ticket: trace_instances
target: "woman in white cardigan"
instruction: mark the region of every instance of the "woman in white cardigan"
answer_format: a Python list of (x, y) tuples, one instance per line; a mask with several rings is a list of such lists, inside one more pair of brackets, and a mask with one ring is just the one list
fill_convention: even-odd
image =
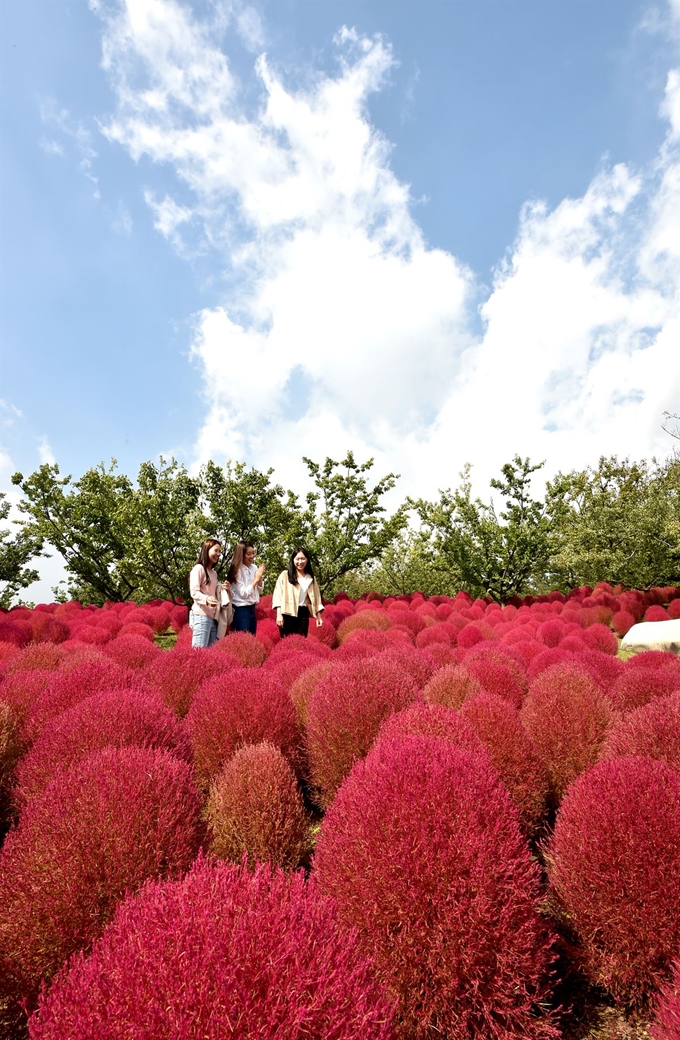
[(282, 571), (277, 580), (272, 600), (272, 608), (277, 610), (276, 619), (283, 637), (293, 634), (307, 636), (310, 616), (314, 618), (318, 628), (324, 623), (321, 614), (324, 609), (318, 584), (314, 576), (308, 553), (301, 547), (292, 552), (287, 570)]

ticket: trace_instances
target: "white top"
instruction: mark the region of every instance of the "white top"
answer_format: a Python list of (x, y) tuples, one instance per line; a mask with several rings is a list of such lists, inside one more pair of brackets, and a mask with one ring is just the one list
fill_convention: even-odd
[(313, 580), (309, 574), (304, 574), (302, 575), (298, 575), (298, 584), (300, 589), (299, 598), (299, 608), (305, 605), (307, 598), (307, 592)]
[(259, 602), (262, 585), (255, 585), (254, 581), (257, 568), (254, 563), (249, 566), (242, 564), (238, 572), (236, 579), (232, 584), (231, 589), (231, 601), (234, 606), (242, 606), (255, 605)]

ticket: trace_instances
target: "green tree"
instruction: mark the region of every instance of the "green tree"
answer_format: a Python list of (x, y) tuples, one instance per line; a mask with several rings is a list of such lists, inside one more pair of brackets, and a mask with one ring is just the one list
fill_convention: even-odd
[(420, 591), (426, 596), (457, 593), (458, 588), (452, 580), (451, 574), (431, 550), (429, 545), (418, 532), (404, 529), (386, 549), (379, 561), (375, 561), (348, 575), (343, 580), (343, 590), (355, 598), (369, 591), (377, 591), (384, 595), (400, 595)]
[(389, 517), (382, 501), (385, 495), (395, 487), (398, 475), (390, 473), (371, 486), (367, 475), (373, 466), (373, 458), (359, 465), (355, 460), (350, 450), (342, 461), (336, 461), (328, 457), (322, 466), (306, 457), (302, 457), (317, 490), (307, 494), (305, 510), (302, 517), (302, 533), (307, 546), (317, 565), (320, 588), (327, 594), (340, 585), (341, 579), (372, 561), (379, 560), (407, 523), (406, 505), (402, 505)]
[(134, 533), (128, 528), (127, 520), (134, 491), (131, 481), (124, 475), (116, 472), (116, 461), (112, 460), (110, 467), (106, 468), (103, 463), (90, 469), (77, 482), (69, 475), (61, 478), (58, 465), (43, 465), (26, 480), (20, 472), (13, 475), (12, 482), (21, 488), (24, 497), (19, 506), (27, 519), (24, 523), (24, 536), (52, 545), (64, 560), (69, 579), (68, 586), (69, 594), (85, 602), (101, 603), (107, 599), (117, 601), (129, 599), (136, 592), (138, 583), (131, 561)]
[(501, 493), (504, 507), (497, 513), (493, 500), (487, 504), (472, 496), (469, 463), (461, 474), (462, 483), (458, 489), (440, 491), (440, 500), (434, 503), (420, 500), (411, 503), (420, 518), (422, 538), (428, 543), (434, 564), (447, 573), (449, 587), (464, 589), (476, 596), (488, 595), (500, 602), (542, 586), (552, 553), (551, 523), (544, 504), (530, 496), (531, 477), (544, 464), (532, 465), (529, 460), (516, 456), (502, 467), (502, 478), (490, 480), (491, 487)]
[(547, 486), (547, 505), (556, 533), (556, 551), (554, 563), (556, 581), (564, 588), (584, 584), (593, 585), (602, 580), (637, 588), (680, 583), (680, 458), (675, 454), (664, 463), (619, 461), (616, 457), (601, 458), (597, 467), (557, 475)]
[[(0, 529), (0, 607), (7, 609), (11, 606), (16, 594), (39, 578), (38, 571), (27, 566), (36, 557), (43, 555), (41, 538), (21, 527), (13, 536), (11, 530), (3, 525)], [(6, 521), (10, 512), (10, 506), (5, 493), (0, 492), (0, 522)]]
[(206, 515), (207, 530), (220, 540), (227, 555), (238, 540), (252, 541), (273, 576), (286, 565), (288, 555), (303, 536), (304, 524), (299, 501), (291, 491), (287, 491), (279, 484), (272, 483), (273, 469), (263, 472), (239, 462), (228, 462), (224, 468), (210, 461), (201, 469), (200, 479), (203, 505)]

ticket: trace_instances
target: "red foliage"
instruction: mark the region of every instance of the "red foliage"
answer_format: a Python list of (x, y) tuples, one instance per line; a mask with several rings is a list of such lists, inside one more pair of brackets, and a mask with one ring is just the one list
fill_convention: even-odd
[(673, 668), (666, 667), (649, 668), (625, 669), (607, 693), (617, 709), (623, 712), (640, 707), (649, 703), (659, 697), (666, 697), (675, 690), (680, 690), (680, 672)]
[(671, 602), (668, 607), (668, 615), (670, 619), (680, 619), (680, 597), (679, 597)]
[(521, 711), (521, 719), (537, 755), (547, 773), (553, 797), (558, 802), (568, 787), (581, 772), (597, 760), (601, 744), (617, 716), (609, 700), (599, 689), (590, 674), (576, 664), (557, 664), (544, 672), (533, 682)]
[(418, 688), (413, 678), (397, 663), (384, 654), (370, 659), (348, 662), (338, 666), (314, 688), (307, 706), (306, 746), (312, 781), (318, 790), (320, 804), (325, 807), (329, 805), (354, 762), (367, 754), (384, 720), (418, 698)]
[(308, 823), (294, 773), (278, 748), (266, 743), (242, 747), (226, 765), (211, 787), (206, 813), (210, 836), (210, 847), (214, 856), (240, 863), (245, 855), (251, 868), (258, 861), (267, 861), (283, 868), (297, 868), (306, 851), (308, 843)]
[(532, 1014), (545, 992), (545, 982), (551, 959), (551, 942), (538, 911), (540, 875), (518, 828), (517, 813), (494, 769), (480, 756), (440, 739), (414, 736), (380, 740), (365, 760), (355, 765), (324, 821), (314, 863), (321, 888), (335, 898), (343, 922), (358, 929), (366, 951), (374, 956), (377, 974), (399, 998), (399, 1010), (408, 1037), (427, 1037), (432, 1035), (536, 1038), (558, 1036), (549, 1022)]
[(491, 693), (484, 692), (463, 702), (460, 713), (472, 726), (478, 738), (490, 753), (492, 763), (499, 773), (520, 813), (520, 825), (526, 834), (535, 834), (543, 823), (548, 793), (548, 781), (546, 773), (533, 749), (516, 711), (508, 701)]
[(657, 1002), (655, 1020), (651, 1030), (652, 1040), (677, 1040), (680, 1035), (680, 958), (673, 964), (673, 976), (669, 983), (662, 989)]
[(128, 622), (126, 618), (125, 622), (120, 630), (119, 637), (139, 637), (153, 643), (154, 639), (154, 633), (153, 628), (149, 625), (138, 622)]
[(123, 747), (130, 746), (160, 748), (173, 752), (186, 759), (190, 758), (188, 740), (183, 727), (171, 712), (160, 703), (156, 696), (147, 696), (131, 690), (108, 690), (81, 700), (45, 727), (17, 768), (15, 797), (17, 804), (21, 806), (41, 792), (56, 774), (68, 768), (75, 762), (107, 746)]
[(584, 630), (582, 636), (583, 640), (589, 648), (615, 657), (617, 655), (619, 644), (616, 636), (608, 626), (603, 624), (594, 624)]
[(216, 644), (218, 651), (228, 653), (237, 659), (243, 668), (260, 668), (268, 656), (268, 649), (258, 639), (247, 632), (232, 632)]
[(439, 704), (451, 708), (459, 708), (467, 697), (476, 695), (482, 691), (482, 687), (478, 680), (462, 665), (455, 664), (446, 666), (436, 671), (423, 690), (423, 699), (429, 704)]
[(334, 655), (329, 647), (324, 644), (299, 635), (293, 634), (279, 641), (270, 654), (265, 666), (267, 668), (274, 667), (283, 660), (287, 660), (300, 653), (314, 656), (318, 659), (333, 659)]
[(668, 697), (662, 697), (632, 711), (613, 726), (602, 745), (601, 758), (608, 758), (617, 755), (644, 755), (664, 761), (680, 770), (680, 688)]
[(34, 671), (17, 673), (6, 677), (0, 685), (0, 699), (11, 707), (17, 722), (22, 725), (26, 714), (32, 704), (54, 679), (54, 674), (48, 671), (36, 670)]
[(279, 659), (272, 667), (267, 661), (265, 669), (275, 675), (288, 693), (301, 674), (320, 661), (319, 655), (300, 652), (295, 652)]
[(445, 627), (441, 624), (424, 629), (416, 635), (416, 646), (420, 648), (425, 648), (437, 643), (445, 644), (447, 646), (452, 645), (452, 639), (449, 630), (449, 626)]
[(408, 707), (387, 718), (380, 728), (377, 740), (398, 738), (412, 735), (448, 740), (457, 746), (476, 753), (481, 753), (488, 760), (485, 750), (471, 723), (457, 711), (439, 704), (416, 702)]
[(8, 675), (35, 670), (43, 670), (48, 671), (57, 669), (65, 658), (66, 652), (59, 646), (50, 642), (29, 645), (14, 655), (7, 663), (3, 672)]
[(605, 987), (615, 998), (631, 1003), (642, 1003), (664, 979), (680, 945), (680, 773), (663, 762), (632, 756), (601, 761), (578, 778), (563, 800), (548, 851), (549, 873), (554, 902), (580, 943), (583, 966), (590, 981)]
[(290, 697), (295, 709), (297, 719), (301, 729), (307, 725), (307, 707), (309, 699), (316, 685), (332, 671), (334, 666), (333, 661), (318, 661), (309, 667), (296, 678), (289, 691)]
[(104, 646), (104, 653), (109, 657), (125, 667), (139, 669), (146, 668), (159, 654), (164, 653), (153, 642), (137, 634), (122, 634)]
[(680, 659), (672, 653), (668, 651), (647, 651), (636, 654), (626, 660), (624, 667), (626, 671), (649, 668), (654, 669), (661, 667), (675, 668), (680, 676)]
[(9, 832), (0, 854), (0, 975), (14, 991), (33, 999), (42, 979), (49, 979), (71, 953), (88, 945), (101, 931), (118, 901), (148, 878), (161, 874), (172, 876), (188, 868), (197, 851), (197, 820), (200, 804), (188, 765), (166, 751), (136, 748), (106, 748), (57, 775), (42, 793), (28, 804), (16, 829)]
[(296, 769), (299, 762), (299, 738), (294, 708), (289, 696), (276, 676), (261, 669), (243, 668), (231, 670), (220, 683), (212, 679), (203, 683), (196, 692), (187, 716), (187, 726), (193, 750), (196, 773), (201, 786), (207, 789), (226, 763), (239, 748), (247, 744), (270, 743), (279, 748)]
[(515, 709), (520, 707), (527, 689), (526, 679), (522, 682), (518, 681), (517, 675), (508, 664), (499, 661), (495, 661), (489, 657), (474, 657), (467, 655), (463, 666), (479, 683), (483, 690), (501, 697), (508, 701)]
[(645, 612), (643, 620), (646, 622), (655, 622), (669, 620), (670, 615), (666, 609), (659, 605), (651, 605)]
[(626, 634), (635, 623), (635, 619), (632, 614), (625, 610), (619, 610), (612, 616), (612, 626), (615, 632), (621, 637), (625, 636)]
[(238, 666), (237, 660), (229, 655), (215, 652), (198, 652), (190, 648), (174, 648), (171, 652), (167, 652), (154, 659), (145, 674), (148, 681), (160, 694), (163, 703), (180, 717), (184, 717), (187, 713), (196, 690), (201, 683)]
[(543, 672), (557, 664), (566, 663), (571, 660), (571, 654), (559, 647), (554, 648), (548, 648), (533, 656), (528, 665), (528, 678), (530, 684)]
[(414, 680), (418, 689), (422, 689), (433, 675), (438, 671), (439, 667), (437, 660), (425, 649), (413, 647), (407, 644), (396, 644), (381, 652), (378, 657), (379, 661), (387, 661), (403, 670), (403, 672)]
[(390, 627), (392, 622), (388, 616), (381, 611), (368, 609), (344, 619), (340, 624), (337, 630), (337, 637), (340, 644), (344, 642), (350, 633), (360, 630), (371, 630), (384, 631)]
[(43, 998), (39, 1014), (31, 1022), (31, 1040), (128, 1040), (142, 1037), (146, 1040), (221, 1040), (230, 1035), (246, 1040), (301, 1040), (302, 1036), (327, 1040), (394, 1040), (392, 1003), (374, 978), (371, 964), (360, 953), (356, 936), (338, 925), (334, 904), (299, 874), (288, 876), (261, 865), (253, 875), (231, 864), (200, 861), (181, 882), (149, 884), (139, 896), (124, 903), (87, 960), (80, 955)]
[(0, 617), (0, 641), (10, 643), (18, 647), (24, 647), (31, 641), (31, 629), (29, 624), (20, 620), (2, 620)]

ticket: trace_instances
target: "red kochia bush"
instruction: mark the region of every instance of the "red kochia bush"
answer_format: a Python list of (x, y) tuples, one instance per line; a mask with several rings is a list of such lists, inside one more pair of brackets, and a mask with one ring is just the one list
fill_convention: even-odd
[(0, 854), (0, 975), (15, 992), (33, 998), (42, 979), (49, 979), (71, 953), (88, 945), (99, 933), (119, 900), (147, 879), (162, 874), (174, 875), (190, 866), (197, 849), (196, 821), (201, 804), (188, 765), (166, 751), (137, 748), (106, 748), (57, 775), (44, 791), (27, 805), (17, 828), (9, 833)]
[(577, 779), (563, 800), (548, 849), (549, 877), (555, 904), (580, 942), (583, 964), (589, 980), (606, 988), (616, 998), (631, 1003), (642, 1003), (663, 981), (680, 944), (680, 773), (665, 763), (631, 755), (600, 762)]
[(245, 854), (251, 867), (258, 861), (268, 861), (274, 866), (296, 868), (307, 849), (308, 823), (294, 773), (279, 749), (270, 744), (262, 743), (241, 748), (226, 765), (212, 786), (206, 812), (211, 839), (211, 851), (216, 857), (240, 863)]
[(39, 1013), (30, 1023), (31, 1040), (130, 1040), (142, 1037), (146, 1040), (224, 1040), (228, 1035), (244, 1040), (300, 1040), (304, 1037), (334, 1040), (393, 1040), (393, 1006), (358, 947), (356, 935), (339, 927), (334, 904), (299, 874), (288, 876), (261, 865), (254, 874), (232, 865), (200, 861), (181, 882), (148, 884), (139, 896), (122, 904), (89, 959), (79, 955), (43, 999)]
[(558, 664), (545, 671), (533, 682), (521, 711), (521, 719), (537, 755), (547, 773), (554, 801), (559, 801), (570, 784), (582, 771), (597, 760), (601, 744), (617, 716), (608, 698), (601, 692), (588, 672), (576, 665)]
[(125, 667), (140, 669), (147, 667), (162, 651), (146, 638), (137, 634), (123, 634), (110, 642), (103, 648), (106, 655)]
[(216, 649), (229, 654), (236, 658), (244, 668), (260, 668), (268, 656), (268, 651), (264, 644), (251, 634), (247, 632), (231, 632), (228, 636), (218, 642)]
[(64, 650), (55, 644), (49, 642), (30, 645), (23, 649), (13, 656), (4, 669), (5, 674), (12, 674), (35, 670), (56, 670), (66, 655)]
[(671, 696), (657, 699), (629, 713), (615, 724), (609, 732), (601, 748), (601, 758), (607, 758), (617, 755), (644, 755), (664, 761), (680, 770), (680, 689)]
[(229, 670), (237, 665), (236, 659), (227, 654), (212, 652), (198, 652), (190, 648), (174, 648), (172, 651), (161, 655), (152, 662), (145, 674), (150, 684), (158, 690), (165, 705), (181, 717), (186, 715), (196, 690), (203, 682)]
[(101, 692), (80, 701), (46, 727), (19, 764), (16, 773), (16, 800), (18, 805), (25, 805), (28, 799), (36, 796), (58, 772), (67, 768), (73, 763), (106, 746), (130, 746), (164, 748), (186, 759), (190, 758), (188, 740), (183, 726), (167, 708), (154, 696), (148, 696), (130, 690)]
[(482, 691), (482, 687), (479, 681), (462, 665), (448, 665), (436, 671), (423, 690), (423, 696), (425, 701), (432, 704), (440, 704), (450, 708), (459, 708), (467, 697), (476, 695)]
[(294, 707), (286, 691), (274, 674), (258, 669), (245, 668), (231, 670), (221, 683), (209, 680), (201, 685), (195, 695), (187, 716), (187, 726), (193, 750), (196, 773), (200, 785), (207, 789), (234, 753), (243, 745), (267, 742), (279, 748), (296, 769), (300, 765), (299, 738)]
[(473, 726), (460, 712), (439, 704), (430, 704), (422, 702), (416, 702), (407, 708), (387, 718), (380, 728), (377, 740), (398, 738), (411, 735), (438, 738), (447, 740), (458, 746), (470, 751), (482, 754), (485, 759), (491, 761)]
[(651, 1030), (652, 1040), (677, 1040), (680, 1035), (680, 958), (674, 964), (673, 978), (663, 989), (657, 1002), (655, 1021)]
[(418, 698), (418, 689), (414, 680), (396, 663), (382, 656), (349, 662), (338, 666), (316, 686), (309, 699), (307, 709), (306, 745), (312, 782), (318, 790), (320, 804), (325, 807), (331, 803), (337, 790), (355, 761), (366, 755), (385, 719)]
[(498, 771), (520, 813), (520, 825), (525, 833), (534, 834), (542, 823), (548, 795), (548, 783), (547, 776), (533, 749), (516, 711), (507, 700), (490, 693), (484, 692), (475, 697), (468, 698), (462, 706), (460, 713), (472, 726), (478, 738), (489, 751), (493, 765)]
[(609, 690), (608, 695), (616, 707), (623, 712), (643, 706), (657, 698), (667, 696), (675, 690), (680, 690), (680, 673), (673, 668), (660, 667), (662, 668), (647, 668), (625, 669)]
[(336, 899), (342, 921), (358, 929), (366, 952), (374, 956), (377, 974), (398, 997), (406, 1035), (425, 1038), (431, 1036), (505, 1038), (557, 1037), (558, 1033), (547, 1021), (532, 1014), (546, 993), (545, 981), (551, 959), (551, 942), (538, 911), (540, 875), (518, 828), (517, 813), (495, 771), (478, 753), (466, 751), (444, 740), (411, 736), (379, 741), (364, 761), (356, 763), (325, 819), (314, 863), (321, 888)]

